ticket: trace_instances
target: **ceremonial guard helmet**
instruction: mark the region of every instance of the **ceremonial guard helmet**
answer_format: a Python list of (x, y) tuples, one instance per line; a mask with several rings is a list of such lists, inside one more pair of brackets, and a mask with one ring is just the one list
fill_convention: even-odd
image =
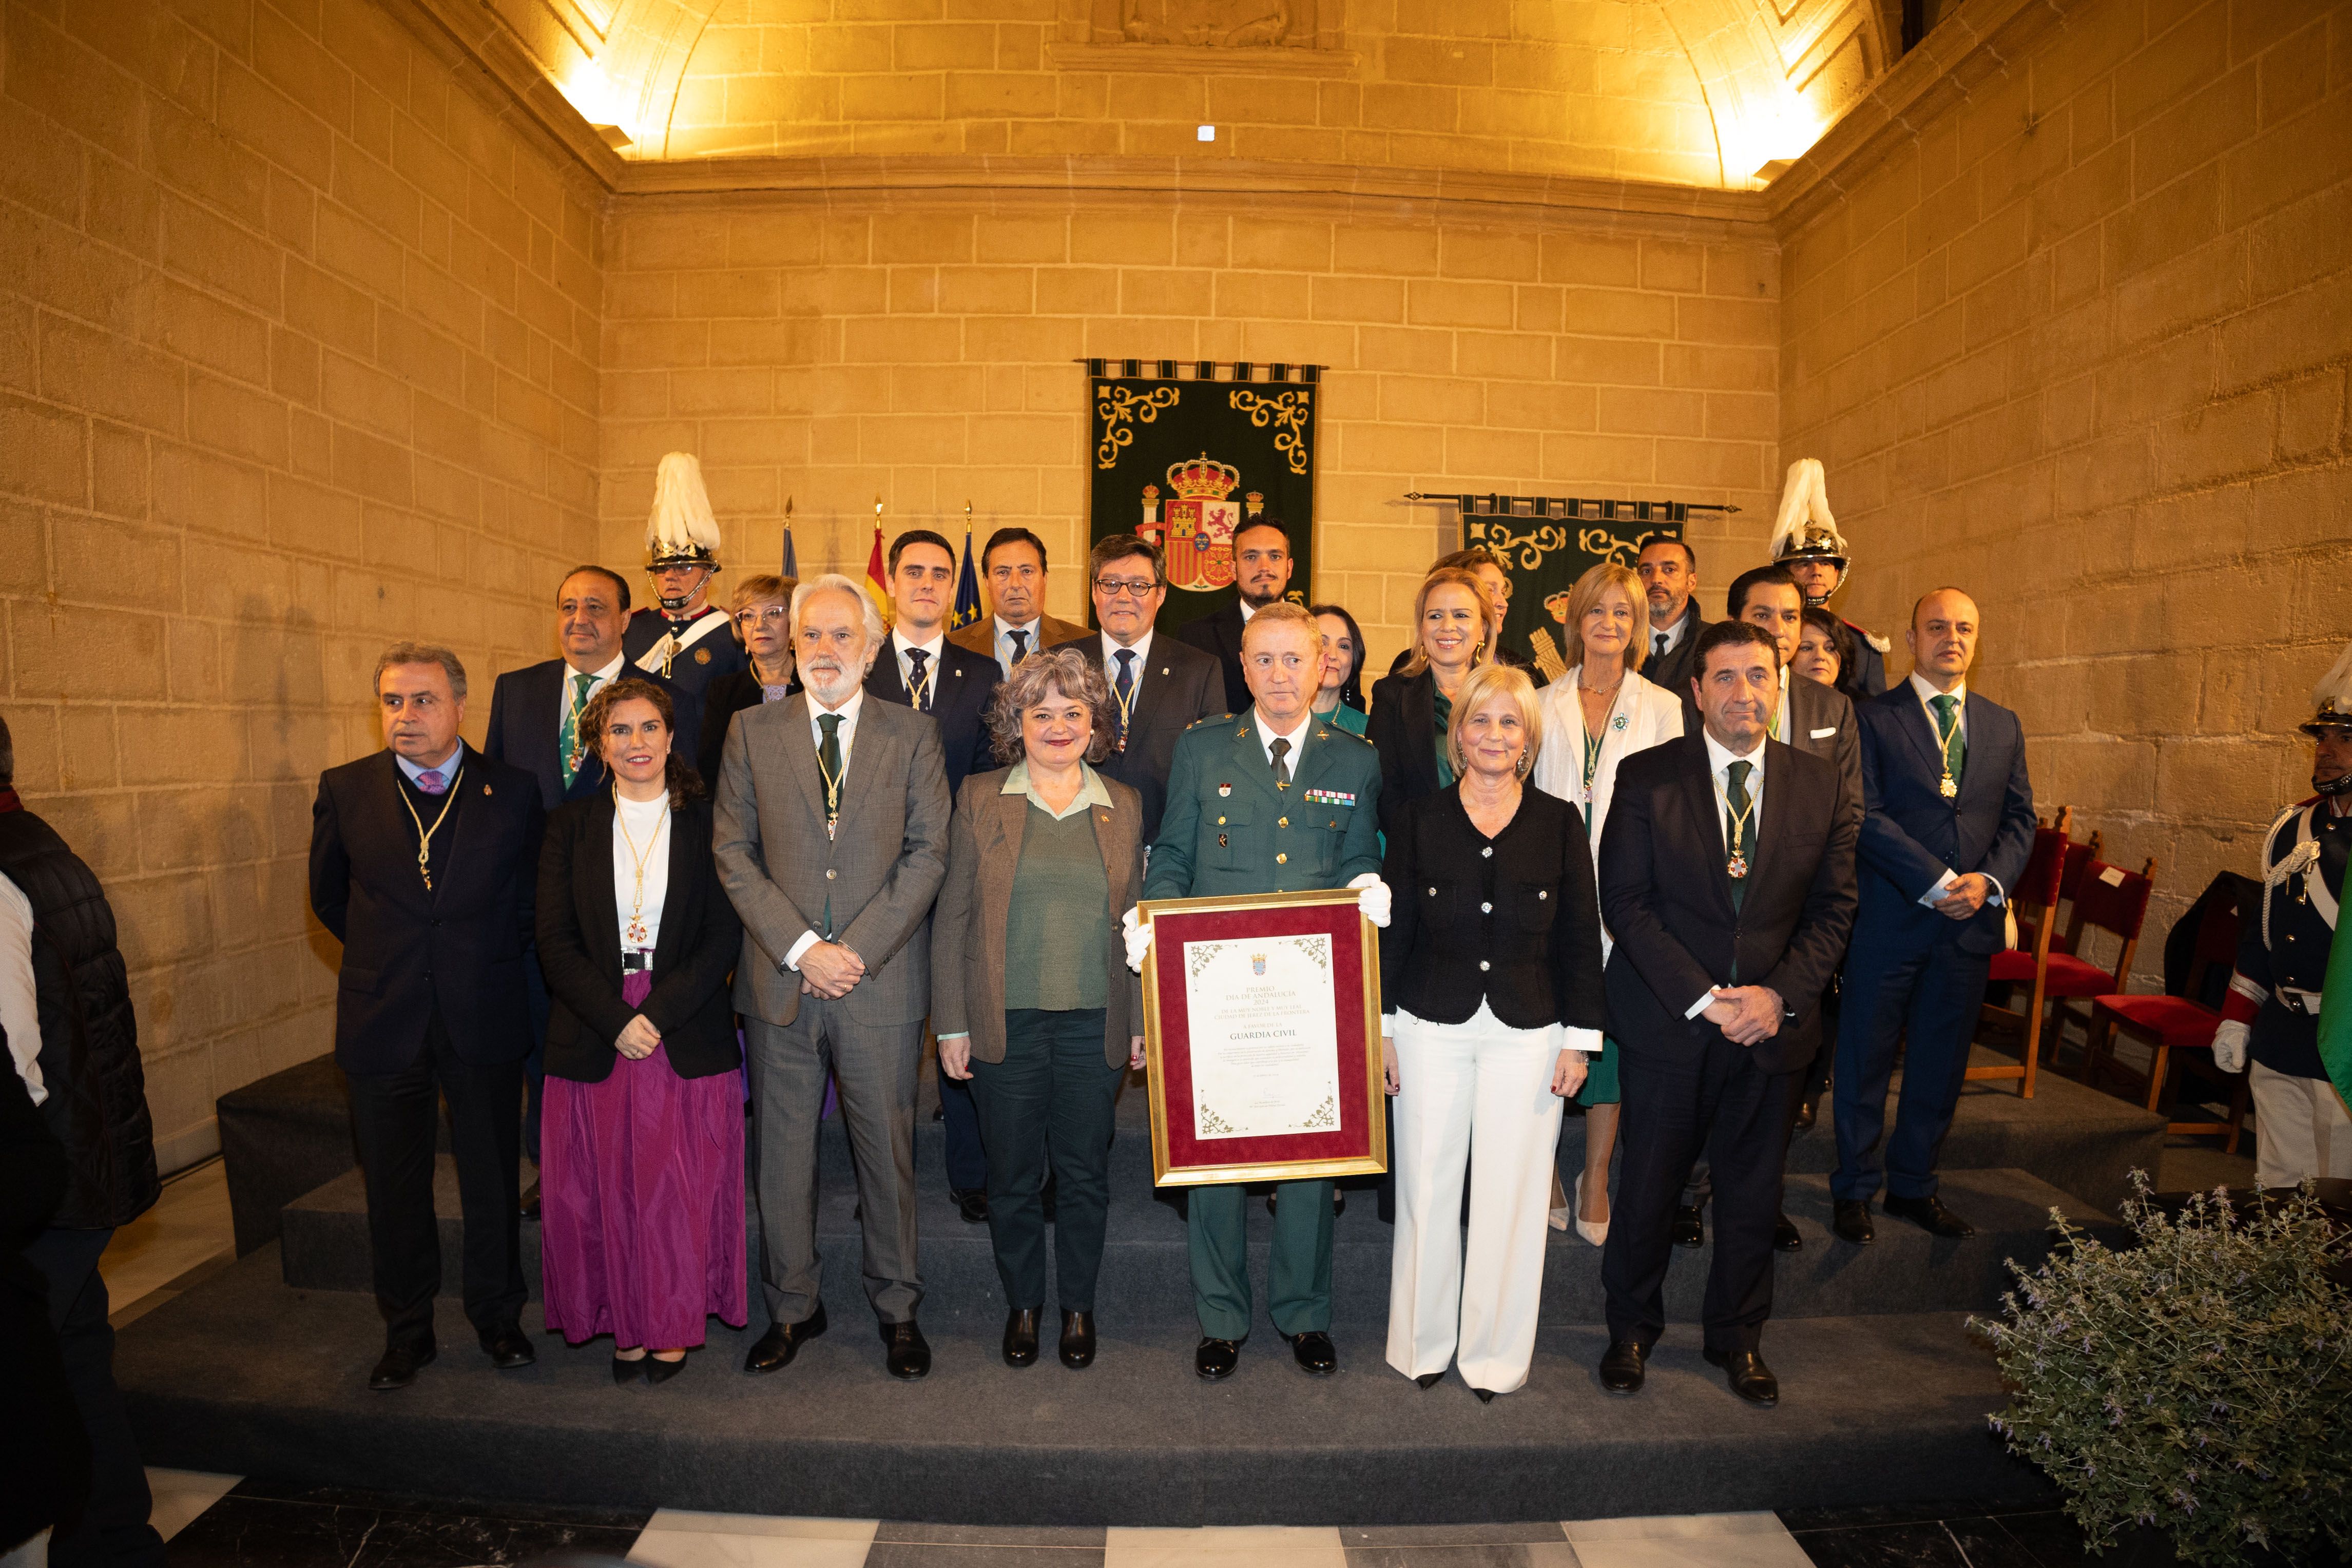
[(653, 571), (674, 566), (701, 566), (716, 571), (720, 537), (696, 456), (675, 451), (660, 459), (655, 499), (646, 528), (647, 570)]
[[(1823, 466), (1817, 458), (1801, 458), (1790, 465), (1770, 546), (1770, 558), (1776, 565), (1797, 559), (1822, 559), (1834, 564), (1843, 579), (1849, 563), (1849, 552), (1827, 501)], [(1808, 603), (1818, 606), (1827, 598), (1806, 595)]]
[(2325, 729), (2334, 728), (2352, 730), (2352, 644), (2347, 644), (2338, 660), (2315, 688), (2313, 695), (2315, 713), (2313, 717), (2299, 727), (2302, 731), (2315, 737)]

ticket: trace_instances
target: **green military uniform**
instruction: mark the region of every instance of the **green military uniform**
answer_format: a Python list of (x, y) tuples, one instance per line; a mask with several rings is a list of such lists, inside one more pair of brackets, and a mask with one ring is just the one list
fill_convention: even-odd
[[(1143, 898), (1196, 897), (1338, 888), (1381, 866), (1378, 835), (1379, 762), (1371, 743), (1324, 719), (1309, 718), (1290, 764), (1291, 781), (1278, 787), (1254, 710), (1199, 723), (1181, 735), (1174, 750), (1164, 816), (1149, 860)], [(1275, 1324), (1286, 1335), (1329, 1330), (1331, 1296), (1332, 1183), (1327, 1179), (1279, 1183), (1269, 1278), (1270, 1310)], [(1200, 1326), (1205, 1337), (1238, 1341), (1247, 1337), (1252, 1317), (1242, 1186), (1192, 1186), (1187, 1200), (1190, 1255)]]

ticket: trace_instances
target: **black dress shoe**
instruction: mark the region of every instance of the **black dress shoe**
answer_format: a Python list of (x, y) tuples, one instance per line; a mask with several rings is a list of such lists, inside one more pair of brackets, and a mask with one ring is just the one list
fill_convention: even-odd
[(1835, 1199), (1833, 1203), (1833, 1230), (1841, 1239), (1857, 1246), (1869, 1244), (1874, 1239), (1869, 1200)]
[(612, 1367), (614, 1381), (616, 1385), (625, 1385), (638, 1377), (644, 1371), (650, 1358), (643, 1355), (635, 1359), (628, 1359), (616, 1354), (612, 1357)]
[(1801, 1251), (1803, 1244), (1802, 1237), (1791, 1220), (1783, 1213), (1776, 1217), (1773, 1233), (1773, 1245), (1776, 1250), (1786, 1252)]
[(1748, 1350), (1725, 1352), (1710, 1347), (1702, 1352), (1706, 1362), (1727, 1370), (1728, 1386), (1742, 1399), (1762, 1407), (1772, 1407), (1778, 1403), (1778, 1380), (1757, 1352)]
[(1301, 1369), (1311, 1375), (1325, 1376), (1336, 1373), (1338, 1366), (1336, 1349), (1328, 1333), (1321, 1331), (1307, 1331), (1296, 1335), (1286, 1335), (1292, 1345), (1296, 1361)]
[(1604, 1389), (1614, 1394), (1629, 1395), (1641, 1390), (1645, 1379), (1646, 1350), (1637, 1342), (1612, 1339), (1599, 1364), (1600, 1380)]
[(436, 1354), (436, 1345), (430, 1340), (411, 1344), (388, 1344), (382, 1357), (371, 1372), (368, 1385), (373, 1391), (390, 1391), (409, 1385), (421, 1367), (434, 1360)]
[(1082, 1369), (1091, 1364), (1096, 1354), (1096, 1337), (1092, 1312), (1064, 1311), (1058, 1353), (1063, 1364), (1073, 1369)]
[(1442, 1380), (1444, 1375), (1442, 1371), (1420, 1375), (1414, 1379), (1422, 1391), (1427, 1391)]
[(1889, 1194), (1883, 1201), (1883, 1210), (1891, 1216), (1911, 1220), (1933, 1235), (1948, 1239), (1965, 1239), (1976, 1234), (1973, 1226), (1943, 1205), (1939, 1197), (1934, 1195), (1915, 1198), (1899, 1197)]
[(1040, 1308), (1016, 1308), (1009, 1311), (1003, 1333), (1002, 1349), (1004, 1361), (1010, 1366), (1020, 1368), (1034, 1364), (1038, 1355), (1038, 1334)]
[(1807, 1100), (1801, 1103), (1794, 1121), (1794, 1130), (1800, 1132), (1810, 1131), (1815, 1124), (1817, 1117), (1817, 1102)]
[(648, 1385), (657, 1385), (677, 1375), (686, 1366), (686, 1356), (674, 1361), (662, 1360), (648, 1354), (642, 1364)]
[(989, 1218), (989, 1207), (985, 1189), (958, 1189), (950, 1188), (950, 1197), (956, 1202), (961, 1218), (968, 1224), (985, 1224)]
[[(890, 1375), (902, 1380), (913, 1381), (924, 1377), (931, 1368), (931, 1351), (916, 1321), (910, 1319), (902, 1322), (879, 1324), (881, 1336), (887, 1347), (886, 1366)], [(1034, 1353), (1034, 1317), (1031, 1342), (1033, 1360)]]
[(541, 1184), (535, 1180), (521, 1193), (519, 1207), (519, 1214), (521, 1218), (536, 1220), (541, 1217)]
[(797, 1323), (773, 1323), (755, 1343), (747, 1355), (743, 1369), (748, 1373), (760, 1374), (771, 1373), (791, 1364), (802, 1343), (823, 1333), (827, 1326), (824, 1309), (821, 1301), (809, 1317)]
[(1481, 1403), (1491, 1403), (1496, 1396), (1496, 1392), (1482, 1388), (1474, 1388), (1473, 1391)]
[(1204, 1380), (1213, 1381), (1220, 1380), (1231, 1375), (1237, 1364), (1240, 1342), (1204, 1336), (1196, 1347), (1195, 1368), (1197, 1375)]
[(507, 1322), (479, 1334), (479, 1344), (498, 1370), (512, 1370), (533, 1364), (536, 1359), (534, 1348), (515, 1322)]
[(1677, 1206), (1675, 1210), (1670, 1231), (1670, 1238), (1674, 1245), (1690, 1249), (1701, 1248), (1705, 1242), (1703, 1211), (1696, 1206)]

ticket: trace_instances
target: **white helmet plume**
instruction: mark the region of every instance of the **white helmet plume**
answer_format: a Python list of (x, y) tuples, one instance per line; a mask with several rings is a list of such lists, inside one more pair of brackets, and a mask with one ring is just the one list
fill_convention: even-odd
[(721, 536), (709, 502), (698, 460), (692, 453), (674, 452), (662, 457), (657, 473), (656, 494), (646, 533), (649, 567), (684, 563), (717, 567)]

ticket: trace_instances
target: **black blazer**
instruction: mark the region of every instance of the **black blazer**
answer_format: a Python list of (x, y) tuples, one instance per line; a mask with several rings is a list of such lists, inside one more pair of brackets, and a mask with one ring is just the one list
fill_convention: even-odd
[(1553, 1025), (1598, 1030), (1605, 1023), (1600, 918), (1585, 826), (1577, 808), (1528, 785), (1511, 821), (1490, 841), (1472, 823), (1456, 787), (1410, 802), (1388, 836), (1383, 876), (1392, 893), (1392, 924), (1381, 938), (1383, 1005), (1438, 1023), (1463, 1024), (1486, 1001), (1500, 1022), (1517, 1030)]
[(1373, 686), (1366, 733), (1379, 753), (1382, 780), (1380, 807), (1381, 831), (1390, 835), (1398, 831), (1407, 804), (1441, 789), (1435, 739), (1435, 675), (1427, 668), (1416, 675), (1394, 674), (1381, 678)]
[[(593, 745), (586, 750), (568, 792), (562, 781), (559, 737), (566, 681), (573, 672), (560, 657), (502, 674), (494, 683), (490, 716), (483, 751), (488, 758), (524, 769), (537, 779), (542, 809), (551, 811), (564, 801), (586, 799), (607, 788), (607, 776), (601, 757)], [(702, 706), (677, 684), (625, 664), (619, 678), (642, 678), (666, 690), (671, 698), (677, 727), (672, 747), (684, 759), (697, 757)]]
[[(714, 676), (706, 690), (700, 716), (697, 767), (704, 784), (714, 791), (730, 726), (736, 713), (763, 705), (765, 688), (748, 666)], [(796, 670), (788, 684), (788, 693), (798, 694), (803, 689)]]
[[(933, 705), (929, 715), (939, 726), (950, 797), (952, 800), (965, 776), (998, 768), (985, 720), (986, 711), (1003, 675), (1003, 668), (991, 654), (974, 653), (943, 639), (933, 683)], [(863, 685), (867, 694), (906, 708), (912, 703), (901, 673), (895, 642), (887, 636)]]
[(1238, 598), (1217, 612), (1185, 623), (1175, 631), (1176, 639), (1218, 660), (1222, 668), (1224, 712), (1237, 714), (1246, 711), (1254, 702), (1244, 679), (1241, 659), (1241, 637), (1244, 623)]
[[(1177, 637), (1162, 633), (1152, 637), (1149, 667), (1142, 671), (1123, 749), (1115, 750), (1097, 766), (1097, 771), (1135, 789), (1140, 798), (1143, 842), (1155, 842), (1164, 809), (1176, 742), (1185, 730), (1201, 720), (1226, 716), (1223, 675), (1216, 660)], [(1115, 672), (1104, 666), (1102, 636), (1091, 632), (1085, 637), (1062, 645), (1076, 649), (1108, 679)]]
[(336, 1009), (336, 1058), (348, 1072), (393, 1072), (414, 1067), (425, 1049), (427, 1021), (436, 1009), (457, 1054), (482, 1064), (521, 1061), (534, 1040), (526, 998), (523, 954), (532, 938), (536, 871), (545, 819), (532, 776), (465, 746), (463, 749), (462, 805), (446, 831), (454, 833), (442, 874), (428, 893), (417, 870), (415, 829), (404, 804), (394, 756), (386, 749), (322, 772), (314, 808), (309, 869), (310, 903), (319, 921), (343, 944)]
[(1820, 998), (1845, 945), (1856, 907), (1854, 857), (1857, 826), (1844, 807), (1835, 765), (1768, 739), (1759, 827), (1742, 904), (1735, 908), (1704, 735), (1693, 735), (1624, 758), (1620, 765), (1599, 864), (1600, 908), (1616, 944), (1604, 971), (1612, 1033), (1625, 1049), (1688, 1060), (1720, 1032), (1702, 1017), (1685, 1019), (1685, 1011), (1713, 986), (1761, 984), (1778, 992), (1787, 1009), (1779, 1033), (1749, 1049), (1767, 1072), (1796, 1071), (1813, 1053)]
[(1654, 632), (1645, 620), (1640, 631), (1643, 662), (1639, 671), (1644, 678), (1674, 694), (1685, 706), (1685, 734), (1696, 734), (1698, 729), (1690, 687), (1696, 672), (1696, 652), (1697, 641), (1710, 624), (1701, 617), (1696, 594), (1686, 602), (1681, 639), (1661, 660), (1649, 653)]
[(548, 1075), (581, 1082), (601, 1082), (609, 1075), (617, 1054), (613, 1040), (639, 1011), (660, 1030), (670, 1064), (682, 1079), (730, 1071), (740, 1060), (728, 982), (740, 946), (741, 924), (719, 883), (712, 853), (712, 806), (702, 797), (673, 810), (668, 835), (667, 882), (655, 955), (653, 988), (641, 1008), (631, 1008), (621, 999), (623, 977), (613, 864), (615, 803), (610, 789), (595, 797), (566, 805), (550, 816), (539, 871), (537, 932), (539, 959), (551, 1001), (545, 1059)]

